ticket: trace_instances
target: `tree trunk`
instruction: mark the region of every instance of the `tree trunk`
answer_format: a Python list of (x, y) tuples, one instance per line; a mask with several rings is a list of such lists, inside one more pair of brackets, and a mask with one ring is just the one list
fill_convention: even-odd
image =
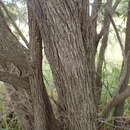
[(28, 10), (30, 30), (30, 51), (31, 55), (30, 60), (31, 58), (30, 65), (30, 72), (31, 74), (30, 79), (30, 83), (32, 95), (34, 119), (34, 130), (42, 130), (40, 129), (49, 130), (58, 130), (57, 123), (56, 125), (56, 120), (54, 115), (50, 101), (47, 93), (45, 85), (43, 81), (42, 66), (42, 40), (38, 25), (34, 16), (30, 5), (28, 3)]
[[(28, 66), (27, 64), (25, 54), (29, 51), (21, 45), (18, 40), (15, 36), (11, 31), (8, 26), (5, 20), (5, 18), (1, 9), (1, 6), (0, 8), (0, 64), (2, 67), (2, 69), (0, 71), (0, 80), (4, 82), (5, 82), (5, 86), (6, 86), (11, 100), (10, 103), (12, 103), (15, 111), (19, 116), (20, 114), (20, 121), (23, 126), (24, 130), (33, 130), (33, 117), (31, 99), (30, 90), (29, 81), (27, 77), (26, 78), (20, 77), (29, 71), (28, 70)], [(13, 94), (11, 88), (11, 87), (13, 87)]]
[(59, 101), (64, 111), (62, 111), (62, 120), (64, 124), (64, 129), (71, 130), (96, 130), (96, 122), (97, 118), (96, 111), (96, 106), (94, 94), (95, 86), (96, 88), (95, 81), (95, 36), (95, 26), (94, 28), (89, 15), (89, 6), (88, 1), (78, 2), (75, 5), (75, 2), (71, 0), (69, 1), (62, 1), (56, 0), (58, 1), (33, 0), (32, 6), (34, 10), (44, 43), (45, 51), (47, 57), (50, 64), (57, 89), (59, 97)]
[[(96, 95), (97, 99), (97, 105), (101, 104), (100, 103), (101, 98), (102, 86), (102, 71), (103, 63), (105, 59), (105, 53), (108, 43), (109, 29), (110, 25), (110, 21), (107, 10), (105, 10), (104, 20), (103, 22), (103, 26), (107, 27), (106, 28), (106, 31), (104, 35), (103, 34), (103, 38), (102, 40), (100, 49), (99, 53), (99, 57), (97, 65), (97, 74), (96, 78), (97, 92), (97, 97)], [(108, 1), (110, 2), (108, 3), (111, 8), (112, 5), (112, 1)]]
[[(128, 7), (128, 17), (127, 15), (128, 18), (127, 19), (126, 32), (125, 48), (125, 55), (127, 56), (129, 51), (130, 51), (130, 42), (129, 44), (130, 38), (130, 2), (129, 0)], [(118, 117), (123, 116), (124, 112), (124, 110), (125, 100), (121, 102), (115, 107), (114, 116), (114, 117)], [(125, 80), (122, 85), (121, 85), (119, 89), (119, 93), (120, 93), (126, 89), (128, 85), (129, 77), (130, 76), (129, 63), (126, 63), (128, 67), (126, 68), (128, 68)], [(118, 119), (116, 122), (116, 119), (114, 125), (117, 126), (121, 127), (120, 126), (122, 125)], [(116, 130), (121, 130), (121, 128), (116, 128)], [(124, 63), (123, 61), (122, 68), (123, 70)], [(130, 58), (130, 57), (128, 57), (126, 58)]]

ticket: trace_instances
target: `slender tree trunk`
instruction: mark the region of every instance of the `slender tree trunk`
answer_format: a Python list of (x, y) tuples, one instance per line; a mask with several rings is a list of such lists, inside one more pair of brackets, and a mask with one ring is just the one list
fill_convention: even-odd
[(28, 5), (29, 10), (29, 16), (30, 34), (30, 51), (31, 55), (30, 60), (31, 58), (30, 65), (30, 74), (31, 72), (30, 80), (30, 84), (31, 88), (33, 105), (34, 115), (34, 130), (58, 130), (57, 124), (52, 108), (48, 95), (46, 89), (45, 85), (43, 81), (42, 66), (42, 40), (38, 25), (36, 20), (31, 9), (31, 7), (32, 6)]
[[(110, 21), (107, 10), (105, 10), (104, 21), (103, 22), (103, 26), (106, 26), (106, 31), (104, 35), (102, 40), (100, 49), (99, 53), (99, 57), (97, 65), (97, 74), (96, 78), (97, 92), (97, 97), (96, 95), (97, 99), (97, 103), (99, 106), (100, 102), (101, 95), (102, 89), (102, 70), (103, 64), (105, 57), (105, 53), (108, 43), (109, 29), (110, 25)], [(109, 5), (111, 8), (112, 4), (112, 1), (109, 1)]]
[[(128, 16), (127, 20), (126, 33), (125, 48), (125, 54), (127, 57), (129, 50), (130, 52), (130, 42), (129, 44), (130, 38), (130, 2), (129, 0), (128, 7)], [(114, 117), (118, 117), (123, 116), (124, 112), (124, 110), (125, 100), (121, 102), (115, 107), (114, 116)], [(120, 93), (126, 89), (127, 88), (130, 74), (130, 70), (128, 69), (127, 72), (126, 77), (123, 83), (120, 87), (119, 89), (119, 93)], [(114, 125), (117, 126), (121, 127), (120, 126), (122, 125), (118, 119), (117, 121), (115, 121)], [(122, 130), (120, 128), (116, 128), (116, 130)], [(128, 67), (127, 68), (129, 68), (129, 63), (126, 63)], [(124, 63), (123, 61), (122, 68), (123, 70)], [(128, 58), (130, 58), (129, 56)]]

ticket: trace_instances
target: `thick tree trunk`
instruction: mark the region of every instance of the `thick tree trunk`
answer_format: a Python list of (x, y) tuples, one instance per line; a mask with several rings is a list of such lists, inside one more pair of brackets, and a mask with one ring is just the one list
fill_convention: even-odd
[[(27, 77), (25, 78), (21, 77), (28, 71), (28, 66), (27, 64), (25, 54), (29, 51), (21, 45), (18, 40), (15, 36), (11, 31), (6, 23), (3, 13), (0, 6), (0, 64), (2, 67), (2, 69), (0, 71), (0, 80), (4, 82), (6, 82), (5, 85), (7, 88), (8, 92), (10, 96), (11, 101), (14, 105), (14, 109), (17, 114), (20, 115), (20, 121), (23, 126), (24, 130), (33, 130), (33, 117), (31, 99), (30, 90), (29, 81)], [(10, 88), (13, 87), (14, 89), (13, 94), (11, 94), (12, 92)]]
[[(129, 50), (130, 52), (130, 42), (129, 44), (130, 38), (130, 2), (129, 0), (128, 7), (128, 15), (126, 29), (126, 33), (125, 48), (125, 54), (127, 57)], [(124, 112), (124, 110), (125, 100), (121, 102), (115, 107), (114, 117), (123, 116)], [(120, 93), (126, 89), (128, 85), (129, 77), (130, 76), (129, 63), (126, 63), (128, 67), (126, 68), (128, 68), (127, 72), (126, 77), (123, 83), (120, 87), (119, 89), (119, 93)], [(115, 121), (114, 125), (117, 126), (121, 127), (120, 126), (122, 125), (118, 119), (117, 121)], [(116, 130), (122, 130), (120, 128), (116, 128)], [(124, 63), (122, 64), (122, 68), (123, 70)], [(130, 58), (129, 56), (128, 58)]]
[(95, 82), (95, 32), (95, 27), (93, 27), (92, 22), (89, 16), (89, 6), (88, 1), (79, 2), (78, 1), (76, 5), (75, 2), (71, 0), (69, 1), (64, 1), (56, 0), (58, 1), (33, 0), (32, 6), (35, 12), (40, 29), (42, 37), (44, 41), (45, 52), (51, 67), (57, 88), (58, 93), (59, 97), (59, 101), (61, 105), (64, 110), (62, 113), (62, 120), (64, 124), (64, 129), (71, 130), (96, 130), (96, 108), (94, 96)]

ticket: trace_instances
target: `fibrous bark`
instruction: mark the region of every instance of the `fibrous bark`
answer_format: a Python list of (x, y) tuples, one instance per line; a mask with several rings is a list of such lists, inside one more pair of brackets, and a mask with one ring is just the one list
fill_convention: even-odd
[(29, 18), (30, 36), (30, 74), (31, 72), (30, 78), (30, 82), (32, 97), (33, 106), (34, 120), (34, 130), (42, 130), (40, 129), (49, 130), (58, 130), (58, 128), (57, 126), (58, 122), (56, 122), (55, 116), (53, 112), (52, 108), (47, 92), (43, 79), (42, 68), (42, 38), (40, 32), (39, 27), (36, 20), (35, 15), (33, 15), (32, 7), (31, 6), (29, 2), (28, 5), (28, 12)]
[(29, 81), (28, 77), (24, 77), (28, 72), (28, 64), (26, 60), (26, 55), (28, 54), (28, 50), (22, 45), (11, 31), (6, 22), (2, 11), (1, 6), (0, 7), (0, 64), (2, 67), (0, 71), (0, 80), (6, 83), (8, 83), (11, 85), (5, 84), (7, 87), (8, 85), (7, 89), (12, 86), (14, 89), (16, 91), (11, 94), (9, 93), (11, 101), (14, 105), (14, 109), (20, 117), (21, 123), (22, 124), (24, 129), (27, 130), (33, 130), (33, 117), (32, 108), (31, 97)]

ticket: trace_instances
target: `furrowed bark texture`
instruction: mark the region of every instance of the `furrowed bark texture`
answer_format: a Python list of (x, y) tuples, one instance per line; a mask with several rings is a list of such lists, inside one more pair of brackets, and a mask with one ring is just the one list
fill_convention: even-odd
[[(130, 42), (129, 44), (130, 38), (130, 2), (129, 0), (128, 7), (128, 17), (127, 15), (128, 18), (127, 19), (126, 32), (125, 48), (125, 55), (128, 55), (128, 53), (130, 50)], [(120, 87), (119, 89), (119, 93), (120, 93), (126, 89), (127, 88), (130, 74), (130, 68), (129, 70), (130, 64), (129, 62), (128, 62), (126, 63), (128, 67), (127, 66), (127, 71), (125, 80), (124, 81)], [(118, 104), (115, 108), (114, 116), (123, 116), (124, 112), (124, 110), (125, 100), (124, 100)], [(121, 123), (119, 121), (115, 121), (114, 125), (117, 126), (121, 126)], [(123, 70), (124, 63), (122, 64), (122, 68)], [(119, 130), (119, 128), (116, 128), (116, 130)], [(130, 56), (128, 57), (126, 58), (130, 58)], [(126, 60), (128, 61), (130, 60)]]
[(31, 68), (30, 71), (31, 71), (30, 82), (31, 89), (33, 102), (34, 118), (34, 130), (54, 130), (58, 130), (57, 126), (55, 125), (56, 121), (54, 114), (52, 110), (52, 107), (48, 96), (47, 93), (45, 85), (43, 81), (42, 66), (42, 40), (38, 25), (31, 9), (31, 7), (28, 3), (29, 12), (29, 16), (30, 34), (30, 47), (31, 55), (30, 60), (31, 58), (30, 67)]
[(13, 86), (7, 83), (4, 83), (5, 86), (7, 90), (8, 94), (10, 98), (9, 104), (10, 112), (15, 112), (17, 114), (18, 118), (19, 121), (22, 126), (23, 129), (26, 130), (34, 130), (33, 127), (34, 120), (33, 119), (33, 113), (32, 104), (30, 102), (30, 96), (29, 98), (28, 94), (25, 89), (23, 89), (15, 90)]
[(64, 129), (71, 130), (96, 130), (96, 108), (94, 96), (95, 82), (95, 34), (92, 33), (95, 32), (95, 27), (93, 27), (92, 23), (89, 18), (89, 2), (84, 0), (75, 2), (71, 0), (70, 1), (50, 0), (51, 1), (43, 0), (33, 0), (32, 6), (36, 15), (37, 19), (40, 29), (42, 38), (44, 42), (45, 52), (51, 67), (57, 88), (60, 103), (65, 110), (59, 114), (62, 114), (62, 121), (64, 121)]
[[(2, 67), (2, 69), (0, 71), (0, 81), (6, 82), (4, 86), (6, 86), (10, 96), (11, 101), (14, 105), (13, 104), (14, 109), (20, 117), (21, 124), (22, 124), (25, 130), (33, 130), (33, 117), (30, 91), (30, 87), (28, 77), (23, 77), (24, 74), (28, 73), (28, 65), (26, 61), (26, 55), (28, 52), (28, 50), (20, 44), (18, 40), (15, 36), (11, 31), (5, 21), (3, 13), (0, 6), (0, 64)], [(13, 88), (13, 92), (12, 93), (11, 87)], [(6, 84), (6, 83), (10, 83), (8, 84)]]

